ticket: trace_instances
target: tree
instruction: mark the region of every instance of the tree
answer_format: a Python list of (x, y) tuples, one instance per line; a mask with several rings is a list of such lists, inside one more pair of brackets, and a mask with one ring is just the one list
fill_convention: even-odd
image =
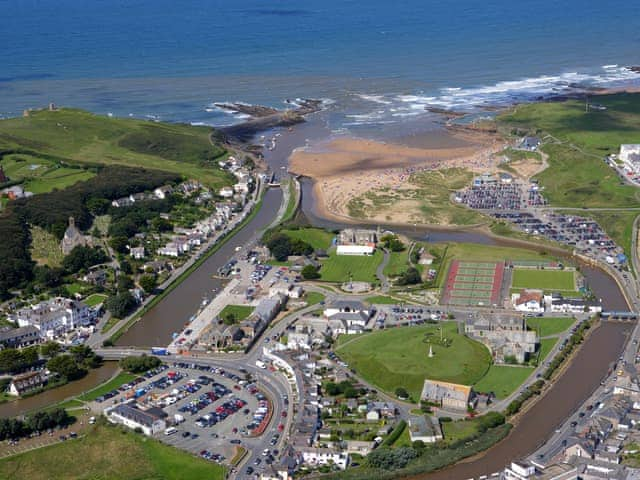
[(157, 286), (157, 278), (153, 275), (145, 274), (140, 277), (139, 282), (140, 286), (142, 287), (145, 292), (149, 294), (153, 292)]
[(312, 280), (320, 278), (320, 274), (318, 268), (313, 265), (306, 265), (302, 270), (301, 275), (302, 273), (302, 277), (306, 280)]
[(393, 234), (387, 234), (380, 239), (384, 246), (388, 249), (394, 252), (399, 252), (404, 250), (405, 248), (404, 244)]
[(395, 391), (396, 396), (400, 399), (405, 399), (409, 398), (409, 395), (406, 389), (402, 387), (398, 387)]
[(47, 362), (47, 368), (51, 371), (60, 375), (70, 381), (78, 379), (84, 376), (87, 372), (87, 370), (79, 365), (78, 364), (72, 355), (66, 354), (59, 355), (51, 359)]
[(109, 259), (101, 248), (97, 247), (80, 246), (80, 245), (73, 248), (73, 250), (63, 259), (62, 266), (67, 273), (76, 273), (83, 269), (85, 270), (97, 264), (103, 263)]
[(399, 278), (397, 282), (398, 285), (412, 285), (421, 283), (421, 278), (420, 273), (415, 267), (411, 267), (402, 274)]
[(151, 228), (158, 232), (165, 232), (172, 231), (173, 227), (172, 223), (168, 220), (164, 218), (160, 217), (156, 217), (151, 220)]
[(93, 197), (86, 200), (86, 206), (89, 211), (92, 215), (96, 216), (105, 214), (108, 209), (110, 204), (109, 200), (103, 198), (99, 198)]
[(115, 318), (124, 318), (136, 305), (136, 301), (129, 291), (124, 291), (108, 297), (105, 303), (105, 307)]
[(113, 236), (109, 242), (109, 244), (113, 250), (119, 253), (127, 253), (128, 239), (126, 236)]
[(59, 268), (53, 268), (46, 266), (36, 266), (34, 270), (34, 280), (35, 282), (48, 288), (53, 288), (61, 285), (63, 279), (64, 271)]
[(127, 275), (122, 274), (118, 276), (117, 285), (117, 290), (121, 292), (127, 291), (132, 288), (134, 287), (134, 283), (132, 279), (132, 278)]
[(59, 353), (61, 349), (61, 345), (54, 341), (49, 341), (40, 345), (40, 354), (44, 357), (52, 358)]
[(122, 369), (132, 373), (143, 373), (151, 369), (156, 368), (162, 363), (157, 357), (153, 356), (148, 356), (144, 354), (140, 356), (132, 356), (126, 357), (120, 360), (119, 364)]

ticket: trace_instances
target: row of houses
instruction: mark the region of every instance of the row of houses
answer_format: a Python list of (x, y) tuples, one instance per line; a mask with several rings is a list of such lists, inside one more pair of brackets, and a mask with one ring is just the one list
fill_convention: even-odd
[(511, 300), (515, 310), (530, 313), (542, 313), (546, 311), (556, 313), (599, 313), (603, 310), (600, 302), (578, 298), (565, 297), (559, 293), (554, 293), (550, 295), (544, 295), (543, 290), (531, 289), (523, 289), (521, 292), (512, 294)]
[(111, 205), (116, 208), (121, 208), (133, 206), (136, 202), (167, 199), (166, 198), (175, 193), (181, 194), (185, 196), (190, 196), (199, 191), (203, 188), (202, 184), (195, 180), (189, 180), (176, 185), (178, 186), (165, 185), (154, 189), (153, 192), (140, 192), (116, 199), (111, 202)]

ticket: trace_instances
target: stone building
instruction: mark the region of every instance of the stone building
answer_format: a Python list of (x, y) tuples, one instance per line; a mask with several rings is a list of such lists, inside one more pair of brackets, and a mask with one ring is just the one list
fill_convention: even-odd
[(504, 363), (506, 357), (514, 357), (519, 364), (526, 361), (530, 354), (534, 353), (539, 342), (538, 334), (534, 331), (528, 331), (524, 317), (517, 316), (495, 315), (476, 315), (467, 319), (464, 326), (465, 335), (486, 345), (492, 353), (495, 363)]
[(79, 229), (75, 226), (75, 222), (73, 217), (69, 217), (69, 223), (68, 227), (65, 232), (64, 236), (61, 242), (61, 248), (64, 255), (68, 254), (77, 246), (85, 246), (90, 245), (89, 238), (81, 233)]

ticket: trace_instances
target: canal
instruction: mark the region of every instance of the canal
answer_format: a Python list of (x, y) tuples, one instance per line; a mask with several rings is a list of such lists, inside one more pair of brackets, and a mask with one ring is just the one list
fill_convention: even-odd
[(0, 418), (14, 417), (30, 411), (46, 408), (70, 398), (81, 394), (92, 389), (111, 378), (118, 371), (118, 366), (117, 362), (106, 362), (99, 368), (90, 370), (86, 376), (80, 379), (33, 396), (15, 400), (0, 404)]

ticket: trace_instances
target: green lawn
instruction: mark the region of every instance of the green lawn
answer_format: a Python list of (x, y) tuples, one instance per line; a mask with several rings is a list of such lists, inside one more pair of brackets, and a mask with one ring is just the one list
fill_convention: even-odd
[(515, 268), (513, 271), (512, 288), (529, 288), (547, 290), (554, 290), (575, 291), (575, 272), (571, 271), (557, 270), (539, 270)]
[(385, 276), (398, 276), (407, 270), (409, 264), (409, 260), (408, 251), (406, 248), (404, 251), (398, 252), (390, 252), (390, 256), (388, 264), (384, 268), (383, 272)]
[(254, 311), (254, 307), (243, 305), (226, 305), (222, 310), (219, 315), (220, 319), (225, 319), (227, 315), (232, 314), (235, 318), (235, 322), (240, 322), (248, 317)]
[(17, 473), (31, 480), (104, 480), (108, 479), (129, 480), (170, 480), (197, 479), (222, 480), (225, 474), (224, 467), (197, 457), (144, 436), (130, 432), (123, 433), (119, 427), (96, 426), (85, 436), (75, 440), (71, 440), (8, 458), (0, 460), (0, 478), (16, 478)]
[(135, 379), (138, 375), (122, 372), (111, 379), (92, 390), (77, 397), (80, 400), (89, 402), (113, 390), (118, 388), (122, 385), (130, 382)]
[(556, 318), (536, 317), (536, 318), (527, 318), (527, 326), (531, 329), (538, 331), (540, 336), (543, 337), (557, 335), (566, 331), (575, 322), (575, 318), (560, 317)]
[[(491, 355), (485, 346), (457, 333), (457, 322), (447, 322), (442, 324), (444, 328), (444, 337), (452, 341), (448, 347), (439, 344), (440, 334), (439, 326), (433, 325), (414, 327), (395, 328), (356, 336), (341, 336), (335, 350), (345, 362), (367, 381), (392, 394), (398, 386), (406, 388), (415, 400), (419, 398), (425, 378), (469, 385), (473, 385), (485, 375), (491, 364)], [(434, 357), (428, 358), (429, 346), (427, 338), (431, 340)]]
[(380, 250), (376, 250), (374, 254), (370, 256), (337, 255), (335, 251), (331, 252), (329, 258), (323, 261), (320, 272), (322, 280), (330, 282), (346, 282), (351, 278), (355, 281), (373, 282), (377, 281), (376, 272), (378, 265), (382, 262), (383, 254)]
[(325, 295), (322, 294), (318, 292), (310, 291), (305, 294), (305, 299), (308, 305), (309, 306), (317, 304), (321, 303), (320, 302), (325, 300)]
[(103, 302), (107, 297), (106, 295), (102, 294), (93, 294), (91, 295), (82, 301), (89, 307), (93, 307)]
[(607, 110), (585, 112), (584, 101), (536, 103), (518, 106), (515, 111), (498, 117), (498, 121), (507, 128), (517, 127), (529, 131), (540, 130), (565, 143), (544, 145), (543, 151), (549, 155), (549, 167), (536, 177), (544, 188), (545, 197), (555, 206), (587, 207), (628, 207), (640, 205), (637, 188), (629, 185), (621, 185), (616, 173), (602, 161), (604, 155), (618, 152), (621, 143), (640, 143), (640, 95), (625, 94), (598, 96), (597, 103), (605, 105)]
[(388, 296), (379, 295), (377, 296), (372, 296), (365, 299), (368, 303), (373, 304), (380, 304), (393, 305), (403, 303), (402, 301)]
[(538, 356), (538, 363), (543, 362), (559, 340), (556, 336), (551, 338), (543, 339), (540, 342), (540, 350)]
[(71, 296), (82, 292), (88, 288), (88, 285), (84, 283), (80, 282), (75, 282), (70, 284), (66, 284), (64, 287), (67, 292)]
[(479, 382), (474, 385), (474, 390), (485, 393), (488, 392), (494, 392), (497, 398), (501, 399), (507, 397), (512, 393), (530, 376), (534, 369), (533, 367), (525, 367), (501, 365), (492, 365), (487, 373)]
[[(211, 144), (209, 136), (213, 129), (206, 127), (196, 127), (184, 124), (171, 124), (131, 119), (111, 118), (80, 110), (65, 108), (54, 112), (44, 111), (32, 112), (29, 116), (0, 120), (0, 149), (11, 149), (29, 157), (29, 161), (43, 162), (47, 160), (57, 163), (63, 162), (73, 165), (115, 164), (148, 168), (178, 173), (186, 177), (195, 178), (212, 187), (216, 188), (233, 183), (232, 176), (218, 168), (217, 161), (227, 153), (220, 144)], [(71, 180), (63, 176), (54, 180), (61, 185)]]
[(322, 229), (314, 228), (302, 228), (298, 229), (285, 229), (281, 232), (292, 238), (301, 240), (309, 244), (316, 250), (327, 250), (330, 246), (335, 234)]

